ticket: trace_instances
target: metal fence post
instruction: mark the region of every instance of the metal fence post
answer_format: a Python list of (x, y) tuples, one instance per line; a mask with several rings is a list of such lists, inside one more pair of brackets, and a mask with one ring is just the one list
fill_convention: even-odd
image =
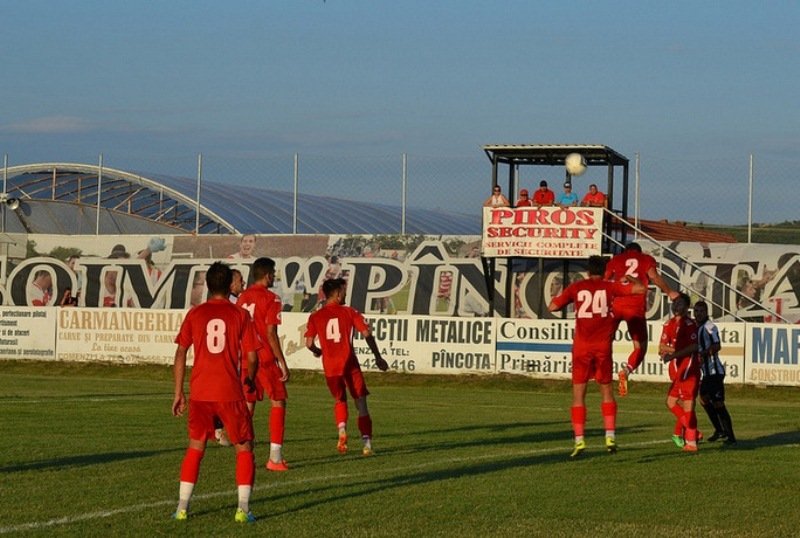
[(754, 158), (752, 152), (749, 157), (749, 178), (748, 201), (748, 222), (747, 243), (750, 244), (752, 239), (752, 210), (753, 202), (752, 198), (753, 194), (754, 170)]
[(202, 153), (198, 153), (197, 176), (196, 199), (196, 211), (195, 234), (199, 236), (200, 213), (200, 209), (201, 205), (200, 202), (201, 192), (202, 170)]
[(296, 152), (294, 155), (293, 190), (293, 216), (292, 233), (297, 235), (298, 207), (298, 196), (299, 174), (299, 156)]
[(407, 194), (407, 153), (402, 153), (402, 167), (401, 210), (401, 235), (406, 235), (406, 216)]
[(96, 225), (96, 229), (95, 234), (98, 235), (100, 234), (100, 223), (101, 201), (102, 186), (103, 166), (103, 155), (102, 152), (99, 156), (98, 165), (97, 194), (97, 202)]

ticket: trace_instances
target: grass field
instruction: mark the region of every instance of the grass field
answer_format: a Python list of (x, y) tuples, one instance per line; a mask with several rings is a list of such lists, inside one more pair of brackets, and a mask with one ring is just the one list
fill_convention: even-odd
[[(800, 477), (800, 390), (784, 388), (729, 387), (729, 406), (740, 441), (734, 449), (706, 443), (697, 456), (683, 454), (669, 441), (673, 420), (663, 404), (665, 386), (631, 383), (631, 395), (621, 400), (618, 427), (619, 454), (604, 453), (597, 390), (591, 392), (587, 433), (589, 446), (585, 459), (573, 462), (566, 459), (571, 447), (569, 384), (514, 378), (454, 378), (369, 374), (370, 406), (375, 426), (375, 458), (363, 458), (357, 450), (341, 457), (337, 452), (330, 400), (320, 374), (297, 371), (291, 383), (285, 452), (292, 469), (287, 473), (269, 473), (259, 466), (251, 507), (260, 520), (253, 526), (237, 526), (232, 519), (236, 504), (233, 449), (209, 446), (187, 522), (169, 520), (176, 502), (178, 473), (186, 442), (185, 420), (171, 417), (171, 371), (166, 367), (134, 367), (47, 363), (0, 362), (0, 439), (0, 534), (20, 536), (336, 536), (797, 536), (800, 523), (798, 506)], [(256, 413), (257, 459), (261, 467), (267, 452), (265, 405)], [(707, 430), (709, 421), (701, 412), (699, 424)], [(351, 415), (350, 434), (357, 432)]]

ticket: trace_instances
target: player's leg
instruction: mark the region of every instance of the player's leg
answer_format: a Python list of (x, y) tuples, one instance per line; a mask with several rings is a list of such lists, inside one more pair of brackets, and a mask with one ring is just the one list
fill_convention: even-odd
[(648, 330), (646, 320), (643, 314), (626, 316), (625, 319), (628, 331), (633, 345), (633, 349), (625, 364), (618, 374), (619, 380), (619, 393), (622, 397), (628, 393), (628, 383), (630, 376), (641, 364), (645, 357), (648, 346)]
[(719, 384), (714, 394), (713, 404), (718, 415), (722, 426), (722, 430), (727, 438), (725, 444), (736, 444), (736, 437), (733, 430), (732, 420), (725, 404), (724, 380), (724, 376), (719, 376)]
[(573, 379), (572, 392), (571, 420), (574, 436), (574, 446), (573, 451), (570, 455), (571, 459), (579, 457), (586, 447), (584, 436), (585, 432), (586, 414), (585, 397), (587, 385), (586, 381), (576, 383)]
[(707, 415), (714, 429), (713, 434), (709, 437), (708, 442), (714, 442), (725, 435), (714, 401), (713, 394), (713, 388), (711, 376), (703, 377), (700, 388), (699, 399), (700, 403)]
[(599, 384), (602, 401), (601, 406), (601, 412), (604, 424), (605, 434), (605, 442), (606, 448), (609, 453), (616, 453), (617, 446), (615, 433), (616, 427), (617, 404), (614, 398), (612, 382)]
[(215, 414), (213, 409), (209, 402), (196, 402), (189, 400), (188, 424), (189, 443), (181, 464), (179, 484), (179, 498), (176, 510), (172, 517), (177, 520), (186, 520), (194, 487), (198, 480), (200, 467), (205, 451), (207, 438), (213, 435), (214, 425), (213, 418)]
[(676, 418), (672, 438), (673, 441), (678, 448), (682, 448), (685, 446), (684, 435), (684, 410), (682, 406), (678, 405), (678, 396), (676, 382), (673, 382), (668, 393), (666, 401), (666, 406)]
[(338, 437), (337, 450), (343, 454), (347, 452), (347, 431), (348, 411), (346, 391), (346, 385), (342, 376), (334, 376), (330, 377), (326, 377), (326, 382), (330, 392), (334, 400), (334, 421), (338, 431)]
[(282, 449), (284, 443), (286, 410), (288, 395), (285, 384), (281, 379), (282, 371), (273, 360), (268, 377), (268, 384), (265, 388), (271, 403), (269, 423), (270, 454), (265, 467), (270, 471), (288, 471), (288, 466), (284, 458)]
[(351, 395), (354, 399), (358, 413), (358, 428), (361, 435), (363, 445), (362, 454), (366, 456), (373, 455), (372, 441), (373, 429), (371, 417), (367, 405), (367, 396), (369, 395), (363, 375), (360, 369), (351, 369), (345, 377), (346, 382)]
[(252, 418), (245, 401), (219, 403), (220, 417), (234, 446), (236, 455), (235, 476), (237, 488), (238, 504), (234, 519), (238, 522), (254, 522), (255, 518), (250, 511), (249, 504), (255, 477), (255, 458), (253, 450), (253, 444), (254, 434)]

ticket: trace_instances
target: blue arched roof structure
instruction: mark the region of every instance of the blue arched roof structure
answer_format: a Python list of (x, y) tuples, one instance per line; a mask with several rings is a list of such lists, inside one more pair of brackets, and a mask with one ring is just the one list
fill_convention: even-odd
[[(297, 223), (294, 231), (294, 194), (290, 192), (224, 184), (211, 181), (202, 181), (200, 200), (196, 200), (197, 184), (196, 179), (125, 171), (85, 164), (67, 163), (39, 163), (8, 167), (4, 197), (20, 199), (20, 208), (5, 211), (4, 232), (75, 234), (98, 233), (107, 234), (187, 233), (216, 234), (243, 233), (274, 234), (392, 234), (401, 232), (402, 207), (385, 204), (374, 204), (308, 194), (297, 194)], [(470, 214), (406, 207), (406, 234), (480, 235), (480, 211)]]

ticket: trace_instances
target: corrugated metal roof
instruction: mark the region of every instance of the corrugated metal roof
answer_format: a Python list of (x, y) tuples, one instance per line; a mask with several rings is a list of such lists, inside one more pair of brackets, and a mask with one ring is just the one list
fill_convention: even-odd
[[(10, 167), (6, 189), (8, 196), (19, 198), (23, 204), (15, 211), (6, 211), (6, 231), (37, 233), (95, 233), (98, 183), (101, 190), (101, 206), (100, 233), (183, 233), (194, 231), (197, 218), (196, 179), (157, 174), (132, 172), (103, 168), (102, 181), (98, 181), (98, 165), (67, 163), (40, 163)], [(202, 181), (199, 208), (200, 233), (234, 233), (289, 234), (293, 232), (293, 193), (289, 192)], [(402, 210), (400, 206), (367, 203), (317, 195), (297, 194), (297, 234), (388, 234), (401, 232)], [(478, 210), (473, 214), (406, 207), (406, 234), (477, 235), (481, 234), (481, 215)]]

